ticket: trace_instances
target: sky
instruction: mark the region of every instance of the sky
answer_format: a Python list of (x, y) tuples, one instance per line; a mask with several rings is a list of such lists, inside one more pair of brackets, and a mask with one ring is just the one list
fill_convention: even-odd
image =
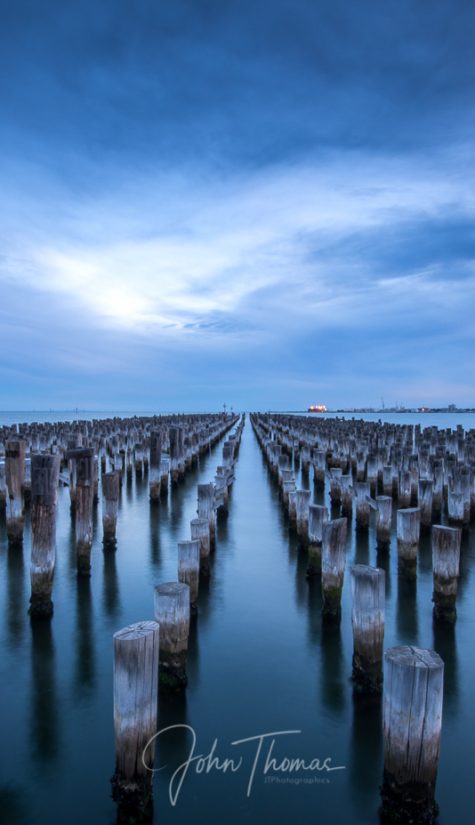
[(0, 0), (0, 409), (183, 410), (248, 409), (303, 409), (313, 402), (340, 407), (387, 404), (475, 406), (475, 197), (474, 174), (475, 112), (475, 3), (453, 0), (203, 0)]

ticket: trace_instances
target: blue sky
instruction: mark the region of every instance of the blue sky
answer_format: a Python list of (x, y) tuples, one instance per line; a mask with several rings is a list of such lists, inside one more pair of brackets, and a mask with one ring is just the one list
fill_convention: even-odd
[(334, 406), (389, 404), (475, 404), (474, 375), (475, 196), (474, 175), (474, 62), (475, 5), (469, 2), (383, 2), (379, 0), (127, 0), (0, 0), (0, 143), (2, 171), (0, 197), (0, 408), (215, 409), (226, 403), (240, 409), (296, 409), (318, 401)]

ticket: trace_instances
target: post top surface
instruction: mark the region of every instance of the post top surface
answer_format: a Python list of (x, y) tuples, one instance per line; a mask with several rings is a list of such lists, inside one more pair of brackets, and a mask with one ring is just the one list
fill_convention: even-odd
[(161, 595), (177, 595), (182, 594), (189, 591), (189, 586), (185, 583), (173, 581), (174, 582), (167, 582), (159, 584), (155, 588), (155, 592)]
[(461, 535), (461, 530), (457, 527), (453, 527), (445, 525), (432, 525), (432, 531), (439, 532), (443, 532), (449, 534), (456, 535), (454, 534)]
[(435, 651), (409, 646), (397, 646), (389, 649), (385, 653), (385, 661), (398, 665), (422, 669), (438, 669), (444, 667), (444, 663), (441, 657)]
[(154, 621), (142, 621), (130, 625), (116, 632), (113, 636), (114, 640), (127, 641), (134, 641), (141, 638), (152, 635), (159, 629), (159, 624)]
[(353, 564), (351, 567), (351, 574), (355, 576), (365, 576), (373, 578), (378, 578), (384, 575), (384, 570), (369, 565), (361, 564)]
[(183, 540), (178, 542), (178, 547), (199, 547), (200, 541), (199, 543), (199, 539), (190, 539), (186, 540)]

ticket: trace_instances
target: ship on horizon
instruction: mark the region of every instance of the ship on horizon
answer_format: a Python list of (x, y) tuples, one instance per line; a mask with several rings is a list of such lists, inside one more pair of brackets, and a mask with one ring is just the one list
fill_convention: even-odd
[(322, 404), (313, 404), (309, 406), (307, 411), (311, 413), (322, 413), (327, 412), (327, 408), (326, 405)]

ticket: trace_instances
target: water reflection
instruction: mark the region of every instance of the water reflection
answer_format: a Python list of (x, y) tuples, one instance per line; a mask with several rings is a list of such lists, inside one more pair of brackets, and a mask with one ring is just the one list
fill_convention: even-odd
[(70, 509), (70, 514), (68, 520), (68, 533), (66, 539), (68, 547), (69, 568), (77, 573), (77, 558), (75, 536), (75, 511)]
[(295, 567), (295, 587), (297, 606), (301, 609), (304, 605), (308, 595), (308, 584), (306, 575), (308, 566), (308, 553), (307, 549), (300, 545), (300, 541), (296, 538)]
[(470, 577), (470, 563), (473, 562), (473, 553), (471, 559), (470, 540), (472, 532), (463, 531), (462, 534), (460, 554), (460, 562), (458, 586), (458, 598), (462, 597), (467, 589)]
[(92, 610), (91, 581), (86, 577), (77, 577), (76, 584), (76, 626), (74, 646), (75, 658), (75, 670), (74, 685), (78, 695), (82, 695), (82, 688), (92, 688), (95, 683), (95, 653)]
[[(129, 504), (133, 501), (134, 495), (133, 474), (125, 473), (125, 493), (126, 499)], [(124, 487), (124, 483), (123, 481), (122, 487)]]
[(458, 703), (458, 661), (456, 639), (456, 626), (450, 623), (433, 621), (433, 648), (441, 657), (444, 662), (444, 712), (455, 713)]
[(151, 503), (149, 508), (150, 530), (150, 559), (153, 566), (157, 568), (157, 573), (160, 568), (160, 530), (161, 514), (163, 509), (160, 503)]
[(336, 503), (330, 500), (330, 519), (334, 520), (340, 518), (341, 514), (341, 507), (339, 503)]
[(301, 473), (301, 484), (303, 489), (308, 489), (310, 488), (309, 481), (309, 469), (307, 468), (302, 468)]
[(408, 579), (400, 575), (398, 577), (398, 592), (397, 601), (396, 624), (398, 635), (398, 644), (418, 645), (419, 632), (418, 619), (417, 592), (417, 580)]
[[(212, 580), (214, 565), (214, 554), (211, 554), (210, 559), (210, 571), (209, 575), (200, 574), (199, 584), (198, 620), (202, 628), (206, 626), (212, 613), (213, 602), (211, 597), (212, 591)], [(220, 538), (218, 533), (218, 543)]]
[(369, 531), (355, 530), (355, 552), (354, 559), (355, 563), (368, 565), (370, 563), (369, 556)]
[(7, 572), (5, 605), (6, 609), (6, 620), (8, 632), (8, 642), (11, 649), (17, 649), (21, 644), (23, 639), (28, 605), (28, 598), (25, 581), (26, 577), (26, 570), (24, 562), (24, 546), (7, 546)]
[(56, 683), (55, 650), (51, 622), (43, 619), (31, 620), (31, 667), (32, 673), (31, 682), (30, 733), (31, 753), (34, 760), (42, 762), (54, 759), (57, 754), (58, 746), (58, 729), (59, 723), (57, 713), (58, 707)]
[(181, 493), (183, 489), (183, 482), (180, 482), (180, 486), (177, 488), (173, 488), (170, 498), (169, 522), (171, 534), (172, 534), (178, 542), (183, 537), (178, 535), (180, 529), (181, 529), (183, 517), (183, 509), (185, 498)]
[(141, 810), (139, 815), (137, 808), (120, 804), (117, 804), (117, 812), (115, 821), (111, 821), (111, 825), (154, 825), (154, 800), (151, 798), (148, 802), (147, 806), (145, 810)]
[(327, 619), (322, 618), (321, 627), (321, 695), (322, 701), (328, 709), (339, 714), (345, 708), (345, 696), (344, 683), (348, 680), (343, 671), (343, 654), (340, 623)]
[(24, 788), (10, 785), (0, 787), (0, 811), (1, 821), (9, 825), (28, 825), (33, 821), (26, 804), (27, 792)]
[(321, 582), (321, 576), (316, 576), (307, 580), (307, 598), (308, 624), (309, 640), (312, 648), (320, 644), (322, 619), (321, 614), (322, 605)]
[(319, 485), (314, 484), (314, 493), (313, 497), (314, 501), (313, 503), (323, 506), (326, 502), (325, 490), (324, 487), (320, 487)]
[(376, 554), (376, 566), (385, 571), (385, 593), (386, 599), (389, 599), (391, 595), (391, 561), (389, 548), (385, 548), (377, 547)]
[[(227, 543), (229, 536), (229, 518), (227, 514), (222, 513), (218, 510), (217, 527), (217, 532), (216, 536), (218, 545)], [(229, 508), (231, 512), (232, 503), (229, 500)]]
[[(199, 614), (190, 620), (190, 626), (188, 646), (187, 667), (188, 682), (193, 685), (193, 689), (198, 689), (200, 682), (200, 661), (199, 638)], [(198, 611), (201, 609), (201, 602), (199, 602)]]
[(113, 619), (119, 616), (121, 609), (119, 585), (116, 562), (116, 551), (107, 547), (103, 552), (103, 604), (104, 612)]
[(156, 741), (155, 768), (159, 769), (155, 775), (154, 784), (155, 807), (157, 811), (157, 822), (160, 822), (160, 806), (165, 816), (170, 811), (170, 805), (168, 794), (168, 786), (176, 768), (185, 761), (189, 754), (192, 746), (192, 734), (185, 726), (189, 725), (186, 693), (160, 697), (157, 727), (157, 731), (163, 731)]
[(432, 575), (432, 560), (431, 539), (431, 535), (430, 531), (421, 531), (418, 553), (418, 573)]
[(369, 806), (373, 804), (374, 796), (369, 789), (377, 789), (381, 781), (382, 769), (382, 704), (381, 697), (364, 695), (353, 691), (353, 713), (350, 748), (349, 772), (352, 791), (352, 797), (355, 803), (359, 800), (360, 805), (366, 804)]

